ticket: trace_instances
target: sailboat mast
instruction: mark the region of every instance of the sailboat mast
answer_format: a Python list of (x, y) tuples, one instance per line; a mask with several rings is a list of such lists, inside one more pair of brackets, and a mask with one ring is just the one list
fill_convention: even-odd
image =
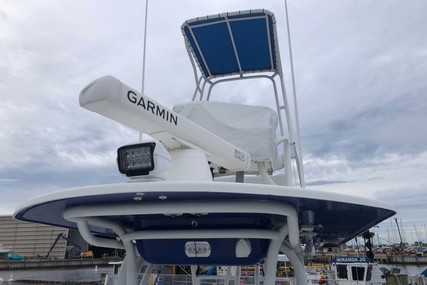
[(414, 222), (414, 226), (416, 237), (419, 243), (422, 243), (422, 238), (420, 232), (419, 230), (418, 232), (418, 230), (415, 223)]

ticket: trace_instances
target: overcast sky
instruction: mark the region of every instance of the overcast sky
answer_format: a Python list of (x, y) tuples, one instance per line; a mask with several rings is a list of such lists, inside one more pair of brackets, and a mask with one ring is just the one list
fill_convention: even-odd
[[(399, 1), (395, 0), (299, 1), (289, 0), (289, 9), (303, 150), (308, 187), (378, 199), (392, 204), (398, 211), (397, 218), (403, 222), (405, 240), (413, 240), (420, 236), (426, 243), (427, 163), (427, 87), (427, 2), (423, 0)], [(116, 170), (115, 157), (118, 146), (139, 140), (137, 132), (79, 107), (78, 96), (81, 89), (94, 79), (110, 74), (137, 89), (141, 89), (143, 31), (145, 2), (141, 1), (70, 0), (42, 1), (0, 0), (0, 214), (12, 214), (18, 205), (38, 195), (70, 187), (126, 181)], [(175, 102), (190, 101), (194, 87), (192, 69), (183, 42), (180, 26), (186, 19), (228, 11), (266, 8), (276, 14), (283, 62), (289, 93), (291, 89), (283, 0), (262, 1), (150, 0), (149, 9), (145, 94), (171, 108)], [(267, 85), (260, 84), (246, 87), (218, 89), (216, 99), (273, 106), (272, 100), (265, 100), (265, 92), (271, 91)], [(391, 233), (392, 221), (380, 224), (382, 238), (397, 242), (396, 237)]]

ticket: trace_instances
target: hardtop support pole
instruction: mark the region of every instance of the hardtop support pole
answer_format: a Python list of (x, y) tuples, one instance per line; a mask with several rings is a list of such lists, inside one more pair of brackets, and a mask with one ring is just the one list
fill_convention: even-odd
[(191, 265), (191, 271), (192, 281), (192, 285), (200, 285), (200, 281), (198, 277), (197, 279), (197, 270), (198, 266), (196, 265)]
[(118, 275), (117, 285), (126, 285), (126, 277), (127, 265), (129, 257), (125, 255), (122, 265), (119, 270)]
[(297, 252), (296, 250), (285, 243), (284, 242), (281, 246), (280, 250), (287, 256), (292, 265), (294, 269), (294, 273), (296, 278), (296, 285), (307, 285), (307, 279), (306, 272), (304, 269), (304, 261), (301, 255), (302, 251)]
[(227, 266), (226, 278), (224, 282), (225, 285), (230, 285), (231, 275), (231, 268), (232, 268), (231, 266)]
[(259, 285), (260, 280), (259, 276), (260, 278), (260, 265), (258, 264), (255, 268), (255, 285)]
[(155, 268), (155, 265), (154, 265), (150, 263), (149, 263), (144, 274), (142, 279), (140, 283), (140, 285), (147, 285), (149, 280), (150, 275), (151, 275)]
[(279, 233), (280, 231), (279, 237), (275, 240), (271, 240), (267, 255), (266, 261), (264, 267), (265, 278), (264, 279), (264, 285), (274, 285), (276, 280), (276, 273), (277, 261), (280, 248), (283, 241), (289, 233), (289, 229), (287, 224), (285, 224), (280, 228)]
[(234, 279), (235, 281), (234, 285), (235, 284), (240, 284), (241, 270), (241, 266), (235, 266), (236, 270), (236, 274)]

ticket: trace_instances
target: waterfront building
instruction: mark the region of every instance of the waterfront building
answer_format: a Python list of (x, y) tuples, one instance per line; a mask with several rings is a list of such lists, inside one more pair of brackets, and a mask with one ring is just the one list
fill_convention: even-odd
[[(12, 249), (9, 255), (12, 254), (23, 256), (30, 258), (46, 257), (47, 254), (58, 235), (62, 233), (63, 235), (68, 236), (69, 230), (63, 228), (39, 224), (20, 221), (14, 219), (10, 216), (0, 216), (0, 242), (4, 248), (10, 248)], [(64, 258), (67, 251), (67, 240), (60, 238), (48, 257), (57, 258)]]

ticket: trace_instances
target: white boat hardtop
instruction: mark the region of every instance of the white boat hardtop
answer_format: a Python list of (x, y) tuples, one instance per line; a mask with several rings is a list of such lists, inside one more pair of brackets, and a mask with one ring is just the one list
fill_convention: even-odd
[[(368, 199), (316, 190), (302, 189), (293, 187), (243, 183), (215, 182), (199, 182), (195, 181), (187, 182), (179, 181), (177, 182), (139, 182), (91, 186), (71, 189), (53, 193), (40, 197), (21, 206), (20, 210), (16, 212), (15, 217), (21, 220), (43, 223), (69, 228), (77, 228), (76, 224), (64, 218), (64, 213), (73, 208), (81, 209), (86, 208), (102, 208), (107, 212), (111, 209), (111, 215), (101, 215), (107, 219), (118, 220), (128, 227), (132, 227), (139, 214), (133, 209), (128, 211), (119, 207), (137, 205), (141, 208), (149, 204), (157, 205), (159, 213), (150, 213), (152, 221), (156, 219), (155, 215), (168, 215), (161, 206), (170, 202), (192, 202), (196, 205), (205, 205), (215, 201), (236, 203), (240, 201), (246, 202), (271, 203), (280, 203), (294, 207), (298, 216), (302, 216), (305, 211), (312, 211), (318, 224), (323, 225), (316, 236), (323, 241), (325, 247), (334, 247), (346, 242), (355, 236), (362, 233), (380, 221), (394, 214), (393, 210), (388, 204)], [(170, 221), (165, 220), (164, 216), (159, 218), (165, 224), (174, 224), (178, 218), (172, 214), (190, 214), (187, 209), (180, 213), (175, 212), (169, 213)], [(98, 233), (115, 236), (110, 228), (94, 227), (93, 231)], [(203, 220), (203, 214), (197, 218)], [(217, 227), (224, 222), (219, 221)]]

